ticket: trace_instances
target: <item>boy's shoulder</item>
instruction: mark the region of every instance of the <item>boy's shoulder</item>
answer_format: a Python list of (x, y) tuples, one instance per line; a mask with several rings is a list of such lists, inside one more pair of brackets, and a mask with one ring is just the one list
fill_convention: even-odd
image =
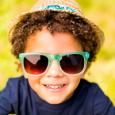
[(96, 83), (87, 81), (88, 80), (82, 79), (80, 84), (82, 88), (83, 90), (84, 88), (83, 92), (84, 91), (86, 90), (86, 94), (84, 94), (90, 102), (92, 98), (93, 102), (93, 104), (95, 104), (99, 102), (99, 101), (103, 101), (104, 105), (108, 100), (110, 101), (109, 97), (105, 94), (102, 88)]
[(16, 88), (18, 91), (18, 89), (26, 86), (27, 84), (27, 78), (26, 80), (24, 76), (19, 76), (17, 77), (13, 77), (8, 79), (7, 83), (5, 88), (7, 88), (11, 90), (15, 89), (14, 90), (16, 91)]
[[(82, 90), (88, 93), (85, 94), (84, 92), (85, 97), (85, 101), (84, 104), (86, 105), (87, 111), (87, 112), (90, 111), (91, 113), (91, 107), (92, 109), (94, 114), (106, 114), (109, 110), (107, 109), (111, 109), (112, 111), (110, 112), (115, 112), (115, 108), (113, 108), (113, 105), (111, 101), (107, 95), (105, 95), (105, 94), (98, 84), (97, 83), (89, 82), (83, 79), (81, 81), (81, 85), (84, 85), (81, 87), (84, 87), (84, 90)], [(112, 113), (111, 115), (113, 115)]]
[(27, 80), (25, 78), (22, 74), (21, 76), (14, 77), (10, 77), (7, 82), (8, 83), (12, 82), (13, 83), (21, 83)]
[(102, 90), (97, 83), (91, 82), (85, 79), (81, 79), (79, 86), (80, 87), (81, 87), (86, 90), (87, 88), (87, 94), (90, 93), (94, 94), (95, 95), (99, 90), (103, 91)]
[(28, 81), (27, 80), (22, 74), (22, 76), (12, 77), (8, 79), (7, 84), (8, 84), (17, 85), (15, 86), (22, 84), (23, 84)]
[(24, 77), (25, 76), (21, 76), (17, 77), (13, 78), (13, 77), (8, 79), (8, 80), (5, 87), (0, 94), (1, 98), (3, 96), (4, 97), (5, 96), (10, 99), (10, 101), (14, 102), (13, 103), (17, 101), (18, 95), (24, 91), (28, 86), (28, 82), (27, 81)]

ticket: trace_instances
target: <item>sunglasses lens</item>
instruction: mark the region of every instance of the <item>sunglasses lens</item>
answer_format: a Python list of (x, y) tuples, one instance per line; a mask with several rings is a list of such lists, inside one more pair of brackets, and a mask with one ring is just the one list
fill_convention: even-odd
[(82, 55), (78, 54), (71, 54), (66, 56), (65, 57), (64, 55), (60, 61), (60, 65), (63, 71), (69, 74), (77, 74), (81, 72), (83, 70), (84, 66), (84, 57)]
[(48, 58), (42, 55), (27, 55), (29, 56), (25, 56), (24, 59), (24, 67), (27, 73), (32, 74), (34, 75), (43, 73), (46, 69), (48, 65)]

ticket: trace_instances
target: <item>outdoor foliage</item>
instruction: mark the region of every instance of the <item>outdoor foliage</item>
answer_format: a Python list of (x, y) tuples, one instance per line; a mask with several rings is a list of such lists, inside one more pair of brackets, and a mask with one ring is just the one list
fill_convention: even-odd
[[(92, 82), (95, 82), (99, 84), (99, 85), (103, 90), (110, 98), (115, 105), (115, 69), (114, 71), (115, 65), (115, 44), (114, 46), (115, 40), (115, 21), (114, 23), (115, 17), (115, 10), (114, 3), (115, 5), (115, 0), (109, 0), (111, 1), (105, 0), (78, 0), (79, 4), (80, 3), (85, 16), (87, 17), (95, 23), (100, 26), (100, 28), (104, 31), (105, 35), (105, 42), (97, 58), (96, 62), (93, 63), (85, 78)], [(8, 36), (8, 32), (11, 24), (15, 21), (14, 18), (15, 17), (24, 12), (29, 10), (31, 7), (36, 1), (37, 0), (1, 0), (0, 15), (0, 90), (2, 90), (6, 83), (9, 77), (14, 77), (20, 75), (20, 73), (16, 71), (17, 68), (15, 63), (16, 59), (11, 55), (10, 50), (11, 47), (9, 43)]]

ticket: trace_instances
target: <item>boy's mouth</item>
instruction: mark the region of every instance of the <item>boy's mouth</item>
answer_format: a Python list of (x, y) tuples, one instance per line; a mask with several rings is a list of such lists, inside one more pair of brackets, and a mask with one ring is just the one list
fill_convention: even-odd
[(44, 85), (45, 87), (55, 89), (63, 88), (65, 85), (66, 84), (47, 84), (49, 85)]
[(66, 86), (66, 84), (46, 84), (44, 85), (46, 89), (52, 92), (60, 92), (64, 90)]

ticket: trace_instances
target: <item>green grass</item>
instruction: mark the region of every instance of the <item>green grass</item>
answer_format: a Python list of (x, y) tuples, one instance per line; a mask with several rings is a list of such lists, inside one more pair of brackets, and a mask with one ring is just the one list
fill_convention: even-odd
[[(97, 57), (97, 61), (93, 63), (91, 67), (86, 76), (86, 80), (87, 78), (89, 81), (98, 83), (99, 85), (105, 93), (106, 94), (108, 95), (114, 104), (115, 104), (115, 69), (114, 71), (115, 65), (115, 44), (114, 46), (115, 40), (115, 25), (114, 20), (115, 20), (114, 16), (115, 9), (114, 7), (115, 1), (110, 1), (106, 0), (102, 1), (98, 0), (88, 0), (82, 1), (84, 0), (77, 0), (80, 2), (85, 15), (91, 20), (101, 27), (100, 28), (104, 31), (105, 35), (105, 42), (102, 48), (102, 49)], [(0, 91), (4, 87), (9, 77), (14, 77), (20, 74), (16, 71), (16, 67), (15, 63), (16, 59), (11, 55), (10, 50), (11, 47), (8, 41), (8, 36), (9, 24), (11, 24), (11, 20), (19, 14), (23, 12), (28, 11), (32, 5), (37, 0), (30, 0), (26, 1), (22, 0), (3, 0), (1, 1), (0, 14)]]

